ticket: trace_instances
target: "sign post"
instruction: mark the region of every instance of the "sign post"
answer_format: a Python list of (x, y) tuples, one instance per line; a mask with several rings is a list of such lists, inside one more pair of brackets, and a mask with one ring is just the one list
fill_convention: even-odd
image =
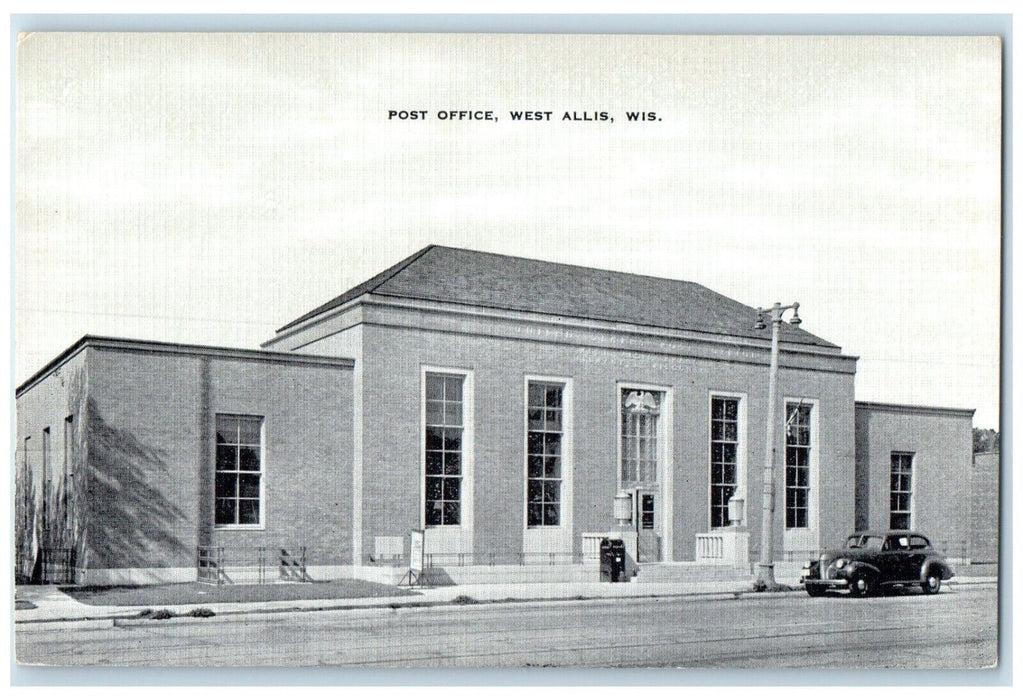
[(407, 585), (412, 587), (425, 585), (425, 578), (423, 574), (424, 568), (424, 551), (425, 531), (420, 529), (410, 531), (410, 551), (409, 570), (399, 585)]

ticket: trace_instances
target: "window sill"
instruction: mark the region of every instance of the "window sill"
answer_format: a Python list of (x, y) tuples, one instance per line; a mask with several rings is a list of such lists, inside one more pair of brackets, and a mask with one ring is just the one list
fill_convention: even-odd
[(252, 525), (240, 525), (236, 524), (234, 525), (215, 525), (214, 527), (215, 531), (263, 531), (267, 528), (264, 524)]

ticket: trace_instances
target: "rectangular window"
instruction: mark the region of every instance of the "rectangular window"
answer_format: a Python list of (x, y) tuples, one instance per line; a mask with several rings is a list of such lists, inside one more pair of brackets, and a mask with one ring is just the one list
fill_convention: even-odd
[(527, 429), (527, 527), (560, 526), (561, 504), (563, 416), (563, 385), (538, 382), (530, 382), (528, 386)]
[(68, 415), (64, 421), (63, 472), (62, 507), (64, 514), (66, 529), (70, 530), (71, 518), (71, 495), (73, 491), (73, 462), (72, 457), (73, 435), (73, 415)]
[(217, 414), (216, 419), (215, 524), (224, 526), (237, 525), (262, 525), (262, 478), (263, 474), (262, 417), (223, 415)]
[(912, 515), (912, 479), (913, 453), (891, 453), (890, 493), (890, 529), (911, 529)]
[(51, 512), (50, 511), (50, 502), (52, 487), (52, 478), (49, 471), (50, 465), (50, 458), (51, 442), (50, 427), (45, 427), (42, 433), (42, 466), (43, 486), (41, 516), (41, 525), (45, 546), (49, 546), (50, 541), (49, 536)]
[(426, 526), (460, 525), (464, 420), (463, 409), (463, 376), (426, 373), (425, 378), (425, 522)]
[(661, 393), (629, 389), (623, 389), (621, 395), (621, 479), (623, 484), (656, 484), (658, 477), (658, 423), (661, 405)]
[(785, 516), (787, 528), (805, 528), (809, 526), (809, 509), (811, 438), (811, 405), (800, 403), (786, 403), (786, 495)]
[(735, 492), (737, 484), (739, 427), (739, 398), (711, 397), (711, 440), (710, 444), (711, 458), (711, 484), (710, 503), (711, 527), (729, 526), (728, 503)]

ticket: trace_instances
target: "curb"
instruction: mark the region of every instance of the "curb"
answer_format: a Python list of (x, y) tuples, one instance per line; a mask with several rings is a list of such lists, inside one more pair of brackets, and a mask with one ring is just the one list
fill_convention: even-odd
[[(648, 602), (654, 599), (694, 598), (708, 600), (723, 600), (806, 595), (803, 587), (794, 587), (789, 590), (771, 591), (757, 591), (747, 588), (737, 590), (678, 593), (655, 593), (636, 595), (593, 596), (577, 595), (568, 597), (485, 599), (470, 603), (456, 602), (454, 598), (446, 600), (355, 604), (325, 600), (320, 604), (310, 601), (295, 601), (296, 605), (277, 607), (257, 607), (216, 611), (212, 618), (194, 617), (184, 610), (179, 613), (170, 608), (175, 616), (165, 619), (137, 618), (138, 610), (110, 614), (103, 617), (62, 617), (22, 620), (15, 620), (16, 630), (37, 631), (57, 629), (101, 629), (111, 627), (134, 627), (189, 623), (197, 621), (260, 615), (267, 616), (288, 613), (329, 612), (347, 612), (379, 615), (417, 609), (454, 608), (490, 609), (499, 606), (517, 605), (521, 606), (543, 604), (579, 605), (601, 603), (627, 604), (631, 602)], [(952, 581), (945, 584), (951, 587), (998, 584), (998, 579), (984, 580), (975, 579), (966, 581)]]
[(327, 612), (343, 612), (385, 614), (418, 609), (457, 608), (485, 609), (512, 605), (523, 606), (557, 603), (563, 605), (582, 605), (598, 603), (627, 604), (631, 602), (647, 602), (656, 599), (696, 598), (710, 600), (716, 599), (727, 600), (740, 598), (802, 594), (802, 589), (757, 592), (745, 589), (736, 591), (721, 591), (678, 593), (655, 593), (640, 595), (608, 596), (574, 596), (568, 597), (483, 600), (469, 603), (450, 600), (399, 602), (368, 604), (332, 603), (326, 601), (321, 605), (299, 605), (276, 608), (239, 609), (218, 611), (210, 618), (195, 617), (183, 611), (167, 619), (139, 618), (136, 611), (127, 611), (97, 618), (88, 617), (78, 618), (65, 617), (15, 621), (17, 629), (30, 630), (54, 629), (54, 624), (63, 630), (72, 623), (95, 624), (98, 628), (109, 627), (133, 627), (188, 623), (219, 618), (258, 615), (268, 616), (286, 613)]

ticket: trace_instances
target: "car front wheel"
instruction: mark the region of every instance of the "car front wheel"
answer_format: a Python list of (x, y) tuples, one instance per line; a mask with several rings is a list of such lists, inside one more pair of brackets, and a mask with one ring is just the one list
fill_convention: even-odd
[(939, 573), (933, 570), (927, 572), (927, 574), (922, 586), (924, 593), (931, 595), (936, 594), (940, 591), (941, 585), (941, 578)]
[(865, 597), (873, 593), (874, 588), (872, 579), (864, 573), (858, 571), (849, 581), (849, 586), (850, 594), (857, 597)]
[(821, 597), (824, 593), (824, 587), (817, 584), (807, 583), (805, 585), (806, 591), (810, 597)]

